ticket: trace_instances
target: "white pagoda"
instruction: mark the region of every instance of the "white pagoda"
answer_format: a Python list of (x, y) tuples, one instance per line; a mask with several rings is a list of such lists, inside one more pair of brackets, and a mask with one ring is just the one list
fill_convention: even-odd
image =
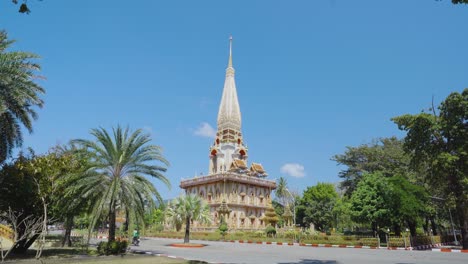
[[(210, 155), (208, 175), (201, 176), (181, 181), (180, 186), (189, 194), (197, 194), (207, 201), (210, 206), (213, 219), (211, 226), (205, 228), (216, 228), (222, 215), (231, 229), (265, 229), (264, 219), (266, 210), (271, 204), (271, 191), (277, 188), (275, 181), (265, 179), (268, 175), (260, 163), (252, 163), (248, 166), (248, 150), (243, 140), (241, 129), (241, 114), (235, 82), (235, 72), (232, 61), (232, 36), (230, 40), (228, 66), (226, 70), (225, 82), (217, 119), (217, 133), (214, 142), (209, 151)], [(196, 223), (194, 227), (203, 227)]]

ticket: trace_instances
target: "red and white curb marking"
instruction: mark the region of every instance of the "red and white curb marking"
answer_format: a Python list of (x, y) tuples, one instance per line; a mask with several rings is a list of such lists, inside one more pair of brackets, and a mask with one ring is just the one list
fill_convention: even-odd
[(442, 248), (433, 248), (432, 251), (435, 252), (443, 252), (460, 253), (468, 253), (468, 250), (460, 250), (456, 249)]
[[(432, 251), (443, 252), (455, 252), (468, 253), (468, 250), (459, 250), (440, 248), (443, 245), (451, 245), (451, 243), (441, 243), (429, 245), (424, 245), (413, 247), (387, 247), (365, 246), (345, 245), (323, 244), (306, 244), (302, 243), (272, 242), (255, 241), (247, 240), (227, 240), (223, 241), (213, 241), (216, 242), (226, 242), (244, 244), (270, 245), (287, 246), (297, 246), (314, 247), (337, 248), (348, 248), (371, 249), (376, 249), (399, 250), (409, 250), (407, 251), (416, 250), (423, 250), (432, 249)], [(174, 239), (176, 238), (164, 237), (156, 237), (154, 238), (167, 239)]]

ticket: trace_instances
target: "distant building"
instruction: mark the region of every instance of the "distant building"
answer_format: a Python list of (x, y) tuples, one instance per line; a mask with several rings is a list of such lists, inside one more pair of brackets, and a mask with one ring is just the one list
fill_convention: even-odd
[(271, 191), (277, 188), (275, 181), (265, 179), (268, 175), (260, 163), (252, 163), (248, 166), (248, 149), (244, 142), (241, 130), (241, 115), (235, 82), (235, 72), (232, 62), (232, 36), (230, 40), (229, 58), (222, 97), (218, 114), (216, 138), (209, 151), (209, 174), (181, 181), (180, 186), (188, 194), (197, 194), (207, 201), (210, 206), (213, 222), (210, 227), (217, 227), (221, 216), (225, 218), (230, 228), (241, 229), (263, 229), (265, 225), (264, 218), (266, 209), (271, 205)]

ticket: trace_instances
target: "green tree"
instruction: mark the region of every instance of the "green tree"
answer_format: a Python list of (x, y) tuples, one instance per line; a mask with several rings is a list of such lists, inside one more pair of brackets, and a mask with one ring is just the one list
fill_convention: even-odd
[(375, 237), (379, 229), (386, 226), (390, 226), (391, 211), (389, 210), (390, 196), (390, 190), (388, 187), (388, 179), (384, 177), (381, 172), (377, 172), (364, 174), (357, 186), (357, 188), (353, 193), (350, 200), (351, 204), (351, 215), (354, 221), (361, 223), (368, 224), (370, 223)]
[(53, 213), (53, 217), (57, 220), (63, 222), (65, 231), (61, 246), (72, 246), (71, 232), (75, 225), (75, 218), (82, 214), (86, 213), (90, 205), (90, 201), (85, 199), (81, 199), (80, 194), (71, 186), (75, 179), (81, 177), (84, 173), (89, 164), (89, 158), (86, 151), (82, 151), (71, 145), (64, 145), (60, 146), (57, 146), (52, 149), (42, 162), (51, 173), (49, 174), (54, 175), (55, 191), (51, 209)]
[(228, 231), (228, 226), (223, 216), (221, 216), (220, 224), (218, 228), (218, 229), (220, 233), (223, 238), (224, 240), (225, 238), (225, 237)]
[(412, 183), (405, 177), (398, 175), (391, 177), (384, 177), (379, 171), (372, 174), (365, 174), (359, 183), (358, 187), (351, 197), (351, 215), (355, 221), (364, 224), (370, 224), (375, 235), (380, 229), (393, 228), (396, 235), (400, 235), (401, 227), (409, 227), (412, 236), (416, 236), (416, 228), (421, 222), (422, 217), (425, 213), (428, 195), (425, 189), (421, 186)]
[(9, 40), (6, 31), (0, 31), (0, 164), (4, 162), (11, 153), (12, 149), (21, 145), (23, 138), (21, 129), (23, 125), (31, 134), (33, 130), (31, 121), (37, 119), (36, 107), (43, 107), (43, 101), (40, 97), (46, 91), (35, 82), (39, 77), (35, 74), (40, 70), (40, 65), (32, 61), (39, 57), (33, 53), (18, 51), (6, 51), (15, 41)]
[(396, 235), (400, 235), (401, 226), (405, 226), (409, 227), (411, 235), (416, 236), (416, 228), (420, 223), (425, 212), (427, 210), (428, 194), (423, 187), (412, 183), (404, 177), (397, 175), (388, 179), (388, 183), (390, 190), (389, 209), (391, 213), (391, 217)]
[(285, 207), (280, 203), (276, 201), (272, 200), (272, 207), (274, 208), (274, 212), (275, 212), (277, 216), (279, 216), (278, 220), (277, 221), (277, 226), (279, 227), (283, 227), (285, 223), (284, 219), (283, 218)]
[(164, 216), (165, 220), (166, 221), (178, 232), (181, 230), (184, 220), (181, 215), (177, 212), (176, 203), (177, 199), (172, 200), (174, 201), (169, 202), (168, 206), (166, 207)]
[[(26, 156), (22, 155), (11, 164), (4, 165), (0, 172), (0, 184), (9, 190), (2, 190), (0, 208), (1, 212), (9, 207), (15, 212), (23, 212), (24, 217), (30, 215), (36, 217), (40, 215), (44, 215), (46, 219), (51, 219), (54, 221), (64, 222), (66, 230), (65, 238), (62, 243), (71, 246), (70, 236), (73, 225), (73, 218), (82, 212), (84, 206), (75, 195), (69, 193), (64, 183), (70, 174), (76, 174), (82, 171), (82, 158), (70, 152), (64, 152), (62, 147), (54, 147), (47, 154), (39, 155), (35, 155), (32, 151)], [(23, 240), (15, 247), (15, 253), (24, 253), (37, 236), (33, 236), (30, 241)], [(34, 211), (30, 206), (35, 207)]]
[(319, 182), (316, 186), (308, 187), (304, 192), (298, 208), (302, 213), (299, 214), (303, 216), (302, 223), (308, 226), (313, 223), (315, 227), (319, 230), (324, 231), (332, 226), (334, 219), (333, 210), (338, 199), (338, 195), (333, 184)]
[(185, 221), (185, 230), (184, 243), (190, 243), (190, 226), (192, 221), (197, 221), (201, 223), (210, 223), (211, 221), (210, 208), (208, 204), (197, 195), (189, 194), (191, 195), (180, 196), (173, 201), (170, 206), (169, 212), (170, 211), (172, 215), (171, 219), (180, 220)]
[(468, 250), (468, 129), (468, 89), (464, 89), (462, 93), (455, 92), (449, 95), (440, 105), (437, 113), (436, 109), (432, 108), (432, 113), (424, 112), (414, 115), (407, 114), (391, 119), (398, 125), (399, 129), (406, 131), (407, 134), (404, 140), (406, 151), (411, 154), (413, 167), (426, 168), (427, 172), (425, 176), (429, 185), (437, 189), (441, 189), (445, 195), (445, 199), (455, 201), (458, 218), (462, 233), (463, 248)]
[(357, 147), (348, 147), (344, 154), (335, 155), (332, 159), (340, 165), (344, 165), (348, 168), (339, 172), (339, 177), (344, 178), (341, 184), (341, 188), (345, 190), (345, 194), (349, 197), (356, 188), (363, 175), (366, 173), (380, 172), (384, 177), (390, 177), (396, 175), (408, 175), (408, 177), (416, 177), (408, 174), (414, 174), (410, 167), (410, 156), (406, 154), (403, 148), (403, 141), (398, 139), (395, 136), (390, 138), (383, 138), (376, 140), (369, 144), (364, 144)]
[(337, 199), (336, 203), (333, 209), (333, 216), (334, 226), (339, 230), (343, 230), (343, 233), (345, 229), (351, 230), (354, 225), (354, 223), (351, 219), (351, 207), (350, 198), (349, 198), (345, 196)]
[(34, 243), (39, 235), (25, 236), (26, 228), (23, 221), (27, 217), (36, 219), (43, 216), (42, 203), (38, 191), (36, 179), (29, 169), (27, 169), (25, 165), (32, 160), (32, 155), (24, 155), (20, 153), (19, 157), (13, 160), (12, 162), (3, 164), (0, 171), (0, 222), (7, 222), (11, 220), (2, 213), (10, 211), (20, 216), (15, 219), (18, 226), (18, 237), (23, 237), (14, 246), (12, 253), (17, 254), (24, 254), (29, 247)]
[(287, 200), (287, 199), (290, 195), (289, 194), (287, 183), (287, 180), (283, 177), (278, 178), (277, 187), (275, 191), (275, 195), (278, 200), (278, 201), (283, 207), (286, 206)]
[(71, 141), (87, 151), (90, 158), (90, 162), (85, 169), (85, 173), (74, 179), (71, 183), (74, 192), (79, 193), (81, 198), (92, 201), (93, 206), (91, 212), (92, 219), (90, 227), (90, 233), (99, 218), (106, 214), (109, 222), (109, 241), (115, 241), (116, 223), (117, 210), (124, 212), (135, 222), (142, 224), (144, 220), (146, 202), (153, 203), (154, 196), (162, 203), (162, 198), (154, 186), (145, 176), (153, 177), (163, 182), (166, 186), (170, 187), (170, 182), (162, 173), (166, 171), (165, 167), (153, 163), (159, 162), (167, 166), (168, 162), (162, 155), (160, 147), (149, 144), (151, 138), (140, 129), (130, 133), (129, 128), (115, 127), (112, 136), (103, 128), (91, 130), (91, 135), (95, 137), (95, 141), (81, 139)]

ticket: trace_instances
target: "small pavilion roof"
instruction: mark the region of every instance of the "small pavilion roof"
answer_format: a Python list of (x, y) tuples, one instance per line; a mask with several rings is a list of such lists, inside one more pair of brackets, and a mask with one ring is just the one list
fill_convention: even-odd
[(244, 160), (238, 159), (234, 159), (231, 165), (231, 168), (229, 169), (247, 169), (247, 166)]

